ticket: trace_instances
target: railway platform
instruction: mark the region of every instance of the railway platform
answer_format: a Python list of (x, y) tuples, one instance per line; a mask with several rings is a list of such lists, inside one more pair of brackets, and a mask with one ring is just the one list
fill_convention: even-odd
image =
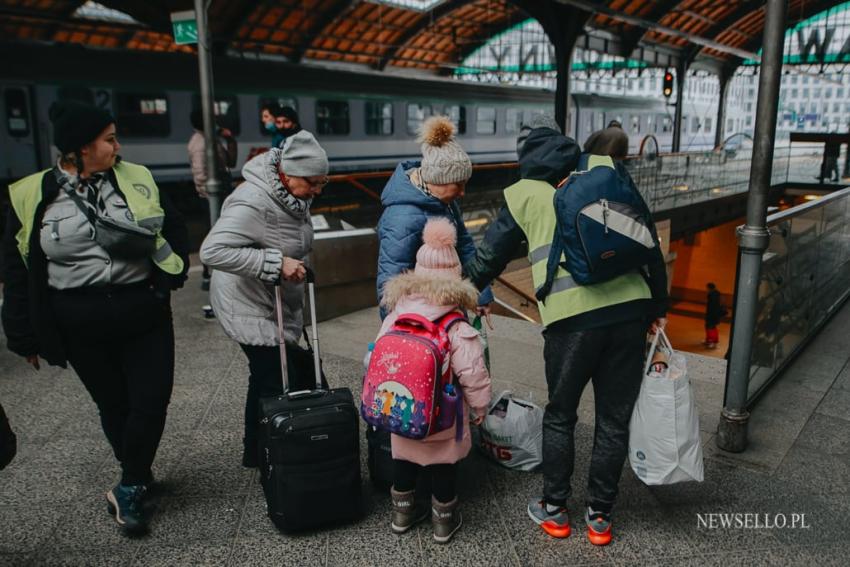
[[(268, 519), (256, 472), (240, 467), (242, 418), (248, 366), (238, 346), (226, 338), (216, 322), (202, 318), (200, 307), (207, 298), (199, 288), (199, 272), (194, 272), (186, 287), (173, 297), (178, 358), (176, 381), (166, 429), (154, 470), (160, 486), (152, 501), (156, 509), (150, 536), (126, 540), (106, 511), (103, 494), (119, 475), (102, 434), (93, 403), (72, 372), (48, 367), (37, 373), (10, 352), (0, 351), (0, 395), (19, 438), (20, 454), (0, 476), (0, 565), (300, 565), (510, 565), (514, 566), (573, 565), (845, 565), (850, 548), (846, 535), (850, 525), (850, 369), (845, 330), (850, 321), (850, 306), (844, 306), (762, 398), (750, 421), (750, 448), (738, 455), (717, 450), (713, 439), (722, 402), (725, 361), (688, 354), (690, 376), (697, 397), (705, 455), (705, 482), (647, 488), (625, 466), (611, 546), (596, 548), (586, 540), (578, 518), (573, 518), (574, 534), (566, 540), (551, 540), (526, 517), (525, 504), (541, 488), (541, 475), (503, 470), (474, 452), (461, 466), (459, 489), (465, 525), (450, 546), (434, 545), (428, 524), (400, 537), (389, 532), (389, 497), (373, 491), (367, 480), (365, 439), (360, 442), (367, 513), (358, 524), (295, 536), (279, 534)], [(490, 339), (495, 392), (505, 387), (545, 404), (540, 328), (524, 321), (497, 317)], [(319, 323), (325, 368), (331, 385), (359, 389), (363, 350), (378, 328), (377, 311), (368, 309)], [(571, 510), (580, 510), (593, 435), (593, 397), (586, 391), (577, 428), (577, 464)], [(750, 527), (723, 527), (724, 520), (737, 514), (750, 519)], [(805, 522), (792, 530), (790, 523), (794, 514)], [(786, 528), (776, 527), (782, 517), (788, 519)]]

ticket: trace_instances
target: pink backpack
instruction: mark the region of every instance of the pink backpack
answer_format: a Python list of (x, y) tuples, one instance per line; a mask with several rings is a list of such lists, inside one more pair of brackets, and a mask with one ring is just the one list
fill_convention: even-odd
[(459, 423), (462, 423), (462, 398), (452, 383), (448, 332), (452, 325), (467, 318), (461, 311), (452, 311), (433, 322), (418, 314), (409, 313), (400, 315), (389, 331), (376, 341), (364, 380), (361, 398), (361, 415), (368, 424), (407, 438), (420, 439), (453, 426), (458, 412)]

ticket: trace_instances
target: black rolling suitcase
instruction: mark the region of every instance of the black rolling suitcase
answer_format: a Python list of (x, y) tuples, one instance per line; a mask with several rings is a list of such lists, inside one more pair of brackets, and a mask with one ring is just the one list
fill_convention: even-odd
[(393, 463), (391, 449), (391, 440), (390, 433), (384, 430), (380, 430), (367, 423), (366, 426), (366, 437), (368, 448), (368, 466), (370, 479), (374, 487), (384, 492), (388, 492), (393, 482)]
[[(276, 287), (277, 322), (280, 338), (284, 395), (260, 399), (260, 422), (261, 481), (265, 495), (270, 519), (281, 530), (294, 531), (347, 522), (357, 519), (361, 512), (361, 483), (359, 449), (359, 415), (351, 392), (348, 388), (322, 389), (319, 344), (316, 325), (312, 324), (316, 389), (290, 392), (283, 335), (283, 319), (280, 287)], [(312, 318), (315, 323), (315, 293), (311, 275), (308, 275), (309, 300)]]

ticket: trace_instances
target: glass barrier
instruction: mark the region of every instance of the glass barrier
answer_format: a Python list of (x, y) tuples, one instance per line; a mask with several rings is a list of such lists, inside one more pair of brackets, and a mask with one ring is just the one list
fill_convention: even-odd
[(790, 361), (807, 339), (813, 336), (850, 294), (850, 189), (844, 189), (808, 203), (771, 215), (767, 221), (771, 234), (769, 247), (762, 257), (762, 272), (758, 290), (759, 301), (753, 343), (748, 391), (748, 401), (752, 400)]
[[(638, 156), (627, 158), (624, 163), (651, 210), (656, 212), (694, 204), (745, 192), (748, 190), (752, 152), (751, 147), (742, 146), (703, 152)], [(790, 168), (795, 166), (790, 147), (786, 143), (781, 147), (775, 147), (771, 185), (787, 182)]]
[[(623, 162), (652, 211), (657, 212), (746, 192), (748, 188), (752, 153), (751, 144), (740, 143), (735, 146), (710, 151), (673, 154), (648, 154), (628, 157)], [(823, 174), (826, 182), (836, 182), (850, 175), (850, 165), (847, 161), (846, 148), (842, 146), (841, 153), (837, 158), (824, 161), (824, 143), (791, 143), (787, 137), (776, 141), (771, 186), (789, 182), (815, 184)]]

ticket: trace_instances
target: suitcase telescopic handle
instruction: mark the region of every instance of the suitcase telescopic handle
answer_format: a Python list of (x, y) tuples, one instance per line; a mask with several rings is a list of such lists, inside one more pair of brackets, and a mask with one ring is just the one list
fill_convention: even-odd
[[(308, 287), (308, 301), (310, 309), (312, 333), (312, 348), (313, 352), (316, 390), (322, 390), (320, 355), (320, 346), (316, 318), (315, 285), (315, 274), (312, 269), (306, 268), (306, 279)], [(283, 316), (282, 285), (278, 283), (275, 287), (276, 312), (283, 385), (283, 394), (289, 394), (289, 385), (287, 361), (284, 333)], [(299, 391), (292, 394), (302, 394), (309, 391)]]
[(287, 358), (285, 344), (283, 318), (282, 285), (278, 284), (275, 288), (276, 315), (278, 332), (280, 357), (281, 363), (282, 375), (283, 393), (287, 395), (289, 388)]

